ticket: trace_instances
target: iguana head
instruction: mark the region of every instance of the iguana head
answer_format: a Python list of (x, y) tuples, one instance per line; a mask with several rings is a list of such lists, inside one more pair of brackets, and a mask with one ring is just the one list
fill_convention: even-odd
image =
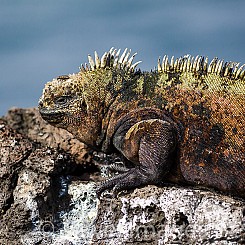
[(39, 102), (39, 110), (42, 118), (54, 126), (66, 129), (67, 130), (87, 145), (95, 146), (97, 140), (101, 133), (102, 122), (108, 109), (125, 85), (125, 81), (129, 81), (131, 76), (134, 72), (135, 67), (139, 62), (132, 65), (132, 62), (135, 54), (130, 58), (130, 51), (125, 50), (121, 56), (119, 56), (120, 50), (117, 52), (113, 47), (110, 51), (105, 53), (100, 60), (96, 52), (94, 60), (89, 54), (89, 65), (82, 65), (79, 73), (61, 76), (54, 79), (46, 84)]

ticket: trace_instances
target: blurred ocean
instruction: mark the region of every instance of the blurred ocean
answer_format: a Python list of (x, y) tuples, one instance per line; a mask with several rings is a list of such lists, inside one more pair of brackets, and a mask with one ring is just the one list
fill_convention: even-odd
[(76, 72), (81, 63), (87, 62), (87, 54), (93, 54), (95, 49), (100, 55), (112, 47), (123, 49), (127, 47), (138, 53), (135, 60), (143, 60), (139, 67), (143, 70), (150, 70), (156, 66), (158, 57), (165, 54), (179, 56), (186, 54), (203, 55), (212, 58), (216, 56), (227, 61), (238, 61), (245, 64), (245, 1), (241, 0), (230, 1), (226, 0), (207, 0), (203, 1), (187, 0), (173, 0), (169, 1), (161, 0), (125, 0), (121, 1), (109, 0), (97, 1), (71, 0), (41, 1), (29, 0), (17, 1), (1, 0), (0, 7), (0, 116), (5, 114), (10, 107), (30, 107), (37, 106), (39, 97), (46, 82), (59, 75)]

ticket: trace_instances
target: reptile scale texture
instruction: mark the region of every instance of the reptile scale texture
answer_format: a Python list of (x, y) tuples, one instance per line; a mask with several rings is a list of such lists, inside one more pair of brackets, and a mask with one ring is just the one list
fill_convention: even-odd
[(245, 197), (245, 131), (244, 127), (245, 119), (245, 66), (235, 62), (224, 62), (216, 58), (209, 62), (207, 58), (201, 56), (193, 57), (188, 55), (175, 59), (164, 56), (162, 60), (158, 60), (157, 70), (149, 72), (143, 72), (135, 68), (140, 62), (132, 63), (136, 53), (131, 56), (131, 50), (126, 49), (120, 56), (120, 50), (112, 48), (100, 58), (96, 51), (94, 58), (88, 56), (89, 64), (81, 65), (79, 73), (59, 76), (46, 84), (39, 102), (39, 111), (44, 120), (57, 127), (63, 128), (73, 134), (76, 138), (93, 148), (107, 153), (120, 152), (131, 165), (120, 174), (113, 178), (102, 182), (98, 188), (98, 196), (106, 189), (112, 189), (116, 192), (151, 184), (159, 184), (167, 182), (209, 187), (230, 194)]

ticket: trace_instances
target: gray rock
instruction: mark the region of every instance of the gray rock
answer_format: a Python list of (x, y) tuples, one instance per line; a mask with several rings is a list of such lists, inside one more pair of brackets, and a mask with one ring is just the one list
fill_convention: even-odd
[(245, 241), (245, 216), (244, 202), (233, 198), (207, 191), (195, 189), (179, 187), (166, 187), (160, 188), (153, 186), (148, 186), (144, 188), (137, 189), (130, 193), (117, 198), (103, 198), (100, 203), (96, 225), (96, 230), (93, 238), (94, 244), (100, 244), (100, 241), (107, 241), (107, 244), (135, 244), (139, 243), (152, 244), (239, 244)]
[[(215, 193), (211, 190), (173, 186), (163, 187), (149, 186), (135, 190), (129, 193), (120, 193), (118, 197), (113, 197), (107, 192), (99, 201), (96, 197), (95, 192), (96, 182), (102, 179), (98, 167), (98, 163), (113, 162), (117, 156), (110, 156), (91, 151), (85, 146), (63, 130), (56, 130), (43, 122), (35, 109), (15, 109), (11, 110), (0, 122), (0, 215), (0, 244), (57, 244), (175, 244), (240, 244), (245, 243), (245, 201)], [(102, 176), (108, 173), (104, 166)]]

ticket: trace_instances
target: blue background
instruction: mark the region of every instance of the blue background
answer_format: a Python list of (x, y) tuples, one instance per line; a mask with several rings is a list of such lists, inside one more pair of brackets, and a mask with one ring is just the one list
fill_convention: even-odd
[(81, 63), (87, 62), (87, 54), (92, 53), (97, 50), (100, 56), (111, 47), (123, 49), (127, 47), (138, 53), (135, 60), (143, 60), (139, 67), (143, 70), (150, 70), (156, 66), (158, 57), (165, 54), (179, 56), (187, 54), (208, 56), (210, 58), (217, 56), (222, 59), (245, 63), (245, 1), (241, 0), (228, 1), (228, 0), (185, 1), (177, 0), (166, 1), (162, 0), (125, 0), (121, 1), (111, 0), (96, 1), (92, 0), (74, 0), (38, 1), (34, 0), (22, 1), (1, 0), (0, 5), (0, 116), (6, 113), (11, 106), (24, 107), (30, 107), (37, 106), (38, 101), (45, 83), (58, 75), (77, 72)]

